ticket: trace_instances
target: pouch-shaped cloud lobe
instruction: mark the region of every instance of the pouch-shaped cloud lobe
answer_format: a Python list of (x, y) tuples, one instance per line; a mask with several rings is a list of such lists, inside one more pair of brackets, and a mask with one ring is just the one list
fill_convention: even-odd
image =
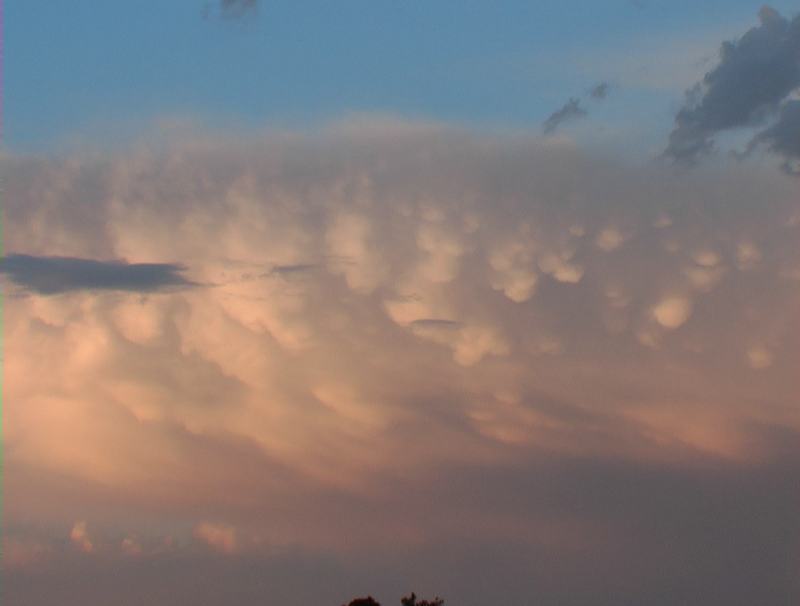
[[(225, 604), (232, 594), (257, 603), (267, 590), (287, 604), (342, 603), (360, 591), (396, 595), (414, 586), (469, 606), (501, 594), (508, 604), (549, 604), (674, 603), (674, 596), (704, 595), (706, 604), (776, 603), (796, 596), (800, 547), (796, 478), (800, 468), (797, 366), (800, 361), (800, 219), (795, 181), (777, 172), (745, 167), (677, 176), (663, 169), (624, 166), (586, 154), (562, 142), (472, 134), (436, 126), (372, 122), (337, 127), (320, 136), (274, 135), (238, 142), (197, 135), (156, 150), (142, 145), (102, 158), (77, 153), (61, 159), (7, 158), (6, 248), (20, 256), (179, 262), (195, 288), (150, 292), (75, 289), (8, 299), (5, 315), (6, 512), (15, 560), (5, 581), (6, 594), (32, 604), (53, 603), (42, 587), (71, 588), (62, 604), (106, 603), (115, 593), (111, 584), (69, 581), (109, 576), (126, 587), (129, 603)], [(200, 570), (215, 571), (216, 589), (190, 582)], [(91, 550), (79, 548), (74, 529), (91, 538)], [(146, 564), (169, 561), (167, 577)]]

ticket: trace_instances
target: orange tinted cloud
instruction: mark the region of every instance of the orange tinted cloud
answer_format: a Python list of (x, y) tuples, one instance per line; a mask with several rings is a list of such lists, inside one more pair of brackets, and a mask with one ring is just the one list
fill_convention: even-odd
[[(653, 168), (615, 166), (560, 143), (471, 135), (430, 125), (347, 125), (315, 138), (257, 139), (236, 144), (204, 139), (178, 141), (158, 152), (136, 147), (99, 160), (85, 154), (63, 159), (9, 158), (14, 171), (6, 217), (7, 249), (18, 254), (181, 266), (192, 288), (159, 292), (76, 288), (52, 295), (29, 291), (6, 272), (6, 447), (11, 521), (24, 520), (27, 511), (66, 533), (82, 552), (106, 543), (122, 554), (152, 556), (164, 536), (179, 536), (175, 550), (199, 541), (226, 555), (241, 555), (268, 545), (344, 554), (401, 544), (410, 550), (436, 537), (457, 542), (467, 536), (547, 545), (570, 554), (624, 543), (610, 496), (592, 488), (592, 470), (618, 488), (652, 472), (654, 489), (676, 483), (691, 493), (697, 473), (775, 464), (791, 454), (800, 425), (797, 406), (799, 222), (795, 221), (797, 184), (784, 175), (754, 168), (679, 176)], [(581, 494), (586, 509), (569, 511), (571, 494)]]

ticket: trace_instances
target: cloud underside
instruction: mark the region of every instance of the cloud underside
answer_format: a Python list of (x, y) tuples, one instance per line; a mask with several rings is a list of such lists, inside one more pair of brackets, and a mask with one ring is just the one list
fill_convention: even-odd
[[(131, 604), (224, 603), (228, 595), (257, 603), (277, 594), (285, 604), (342, 603), (362, 591), (388, 599), (410, 589), (475, 606), (498, 594), (510, 604), (690, 603), (699, 594), (707, 604), (779, 603), (795, 596), (799, 532), (796, 513), (800, 434), (796, 404), (800, 217), (795, 181), (777, 172), (743, 166), (679, 176), (658, 168), (636, 169), (583, 153), (561, 141), (481, 136), (431, 125), (353, 121), (316, 137), (277, 135), (234, 143), (203, 136), (173, 141), (165, 150), (55, 159), (6, 157), (5, 245), (16, 254), (3, 262), (5, 274), (30, 292), (5, 301), (5, 593), (10, 603), (102, 604), (120, 590)], [(89, 259), (133, 259), (135, 266)]]
[(725, 42), (721, 47), (718, 64), (694, 87), (687, 93), (686, 103), (677, 115), (665, 155), (679, 162), (693, 163), (700, 157), (713, 149), (716, 137), (721, 134), (747, 128), (765, 128), (752, 139), (750, 149), (762, 143), (770, 150), (786, 159), (788, 168), (798, 157), (797, 102), (791, 97), (800, 87), (800, 16), (789, 20), (770, 7), (763, 7), (759, 14), (761, 24), (752, 28), (737, 40)]
[(134, 264), (65, 257), (54, 257), (17, 254), (7, 254), (0, 262), (0, 273), (7, 275), (15, 284), (25, 290), (44, 295), (59, 294), (79, 290), (107, 290), (147, 292), (185, 287), (192, 285), (179, 274), (184, 268), (179, 265), (151, 263)]

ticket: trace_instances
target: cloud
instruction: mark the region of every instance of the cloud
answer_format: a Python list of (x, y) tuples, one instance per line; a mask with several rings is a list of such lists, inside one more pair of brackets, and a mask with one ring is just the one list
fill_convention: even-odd
[(181, 276), (184, 266), (172, 264), (143, 263), (133, 264), (117, 261), (103, 261), (70, 257), (40, 256), (9, 253), (0, 262), (0, 272), (8, 276), (13, 282), (27, 291), (45, 295), (54, 295), (80, 290), (106, 290), (144, 292), (150, 292), (191, 286), (191, 283)]
[[(589, 596), (658, 605), (703, 592), (708, 604), (777, 603), (794, 589), (798, 547), (796, 476), (800, 467), (796, 409), (798, 248), (797, 183), (779, 171), (739, 162), (679, 175), (665, 166), (632, 167), (546, 138), (474, 133), (440, 126), (352, 121), (315, 135), (258, 136), (238, 141), (185, 134), (166, 145), (46, 158), (6, 156), (5, 238), (22, 266), (80, 268), (58, 297), (27, 285), (26, 297), (8, 297), (4, 305), (4, 516), (19, 566), (2, 581), (10, 603), (107, 603), (124, 593), (132, 604), (264, 602), (265, 595), (290, 605), (345, 602), (362, 586), (394, 597), (413, 588), (470, 606), (504, 594), (512, 604), (528, 603), (533, 585), (542, 604), (582, 603)], [(173, 275), (204, 288), (142, 286), (110, 292), (86, 287), (85, 262), (93, 259), (179, 260)], [(89, 261), (103, 275), (133, 266)]]
[[(759, 126), (778, 112), (791, 93), (800, 86), (800, 17), (789, 20), (770, 7), (764, 6), (759, 13), (760, 25), (750, 29), (739, 39), (723, 43), (720, 51), (719, 62), (701, 81), (687, 93), (686, 103), (676, 116), (665, 155), (678, 162), (693, 163), (702, 155), (712, 150), (717, 135), (734, 129)], [(775, 151), (780, 151), (784, 144), (777, 143), (775, 133), (765, 137), (767, 142), (772, 141)], [(784, 110), (782, 120), (788, 120), (791, 127), (793, 110)]]
[(237, 550), (237, 541), (236, 532), (233, 527), (226, 525), (216, 524), (208, 522), (202, 522), (196, 526), (193, 532), (193, 536), (202, 541), (214, 549), (223, 553), (231, 554)]
[(660, 325), (670, 330), (678, 328), (687, 321), (691, 313), (691, 303), (688, 299), (681, 297), (670, 297), (660, 302), (653, 310), (653, 315)]
[(219, 7), (220, 13), (223, 18), (241, 19), (250, 16), (255, 13), (258, 8), (258, 0), (219, 0)]
[(600, 82), (591, 88), (589, 92), (590, 97), (595, 100), (604, 100), (608, 96), (610, 85), (608, 82)]
[(575, 98), (570, 98), (561, 108), (550, 115), (543, 123), (543, 132), (546, 134), (552, 134), (565, 122), (572, 121), (586, 116), (587, 112), (580, 104), (580, 100)]
[(797, 162), (800, 158), (800, 100), (789, 100), (782, 105), (778, 119), (774, 124), (754, 137), (750, 145), (751, 150), (756, 147), (762, 145), (774, 153), (785, 158), (784, 169), (788, 172), (794, 174), (800, 174)]
[[(551, 134), (556, 132), (563, 123), (586, 117), (588, 113), (581, 103), (580, 99), (574, 98), (570, 98), (561, 108), (551, 114), (544, 122), (542, 126), (544, 134)], [(589, 99), (596, 101), (604, 100), (608, 94), (610, 86), (607, 82), (600, 82), (589, 89), (588, 94)]]
[(85, 521), (79, 521), (74, 524), (70, 532), (70, 539), (77, 548), (83, 552), (88, 553), (92, 553), (94, 550), (94, 545), (87, 532), (87, 526)]

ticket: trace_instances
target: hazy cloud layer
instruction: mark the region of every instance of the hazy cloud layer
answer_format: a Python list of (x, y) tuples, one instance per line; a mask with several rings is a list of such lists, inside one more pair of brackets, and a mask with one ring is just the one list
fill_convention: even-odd
[[(800, 86), (800, 16), (790, 20), (782, 16), (773, 9), (765, 6), (759, 13), (760, 24), (752, 28), (737, 40), (724, 42), (720, 51), (719, 62), (687, 95), (686, 103), (677, 115), (665, 154), (680, 162), (693, 162), (701, 155), (710, 151), (718, 134), (734, 129), (761, 126), (783, 109), (782, 123), (793, 110), (786, 106), (790, 94)], [(779, 124), (761, 134), (767, 141), (776, 139), (774, 129), (778, 129), (777, 139), (783, 139), (785, 125)], [(785, 145), (772, 145), (771, 150), (785, 154)]]
[(69, 289), (8, 299), (5, 312), (5, 597), (10, 603), (100, 605), (123, 593), (129, 604), (227, 603), (337, 604), (368, 592), (388, 602), (411, 589), (466, 606), (478, 606), (498, 595), (509, 605), (691, 604), (700, 595), (707, 606), (795, 603), (798, 599), (800, 430), (798, 407), (800, 222), (795, 179), (746, 165), (676, 177), (669, 170), (620, 166), (555, 140), (483, 136), (422, 124), (367, 120), (334, 127), (318, 138), (280, 133), (239, 142), (203, 136), (99, 156), (78, 153), (59, 158), (6, 157), (6, 246), (27, 264), (63, 259), (133, 259), (142, 264), (182, 263), (181, 279), (208, 286), (152, 292)]
[(0, 262), (0, 273), (7, 275), (13, 282), (24, 290), (46, 295), (63, 293), (78, 290), (110, 290), (148, 292), (189, 286), (192, 284), (180, 275), (184, 269), (181, 265), (152, 263), (132, 264), (116, 261), (100, 261), (80, 258), (39, 256), (9, 253)]

